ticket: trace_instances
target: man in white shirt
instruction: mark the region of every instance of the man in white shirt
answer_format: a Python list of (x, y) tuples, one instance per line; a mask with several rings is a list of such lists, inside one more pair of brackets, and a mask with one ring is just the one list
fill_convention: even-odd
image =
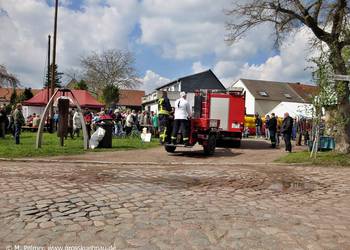
[(80, 131), (81, 128), (82, 130), (81, 116), (77, 109), (73, 116), (73, 133), (77, 135), (77, 137), (79, 137)]
[(130, 135), (132, 130), (132, 128), (135, 123), (134, 117), (135, 113), (133, 109), (133, 113), (129, 110), (128, 109), (125, 123), (125, 129), (126, 135)]
[(189, 140), (188, 129), (188, 120), (191, 116), (191, 109), (190, 105), (186, 99), (186, 93), (181, 91), (180, 96), (180, 97), (175, 103), (174, 124), (171, 138), (173, 143), (177, 143), (176, 142), (177, 135), (180, 129), (181, 132), (183, 137), (183, 141), (185, 145), (187, 145)]

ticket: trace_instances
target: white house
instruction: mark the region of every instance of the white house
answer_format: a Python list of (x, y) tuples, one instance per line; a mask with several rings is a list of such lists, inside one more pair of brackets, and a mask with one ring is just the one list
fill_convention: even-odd
[[(144, 109), (150, 112), (152, 112), (152, 111), (156, 113), (158, 112), (158, 99), (162, 97), (162, 91), (158, 90), (155, 91), (147, 95), (142, 97), (142, 104)], [(179, 97), (180, 95), (180, 91), (170, 91), (166, 93), (170, 101), (171, 106), (174, 106), (175, 102)], [(193, 98), (191, 96), (191, 93), (189, 93), (189, 98), (187, 96), (187, 99), (189, 99)]]
[(187, 93), (187, 99), (193, 109), (194, 103), (195, 90), (206, 89), (214, 89), (225, 90), (225, 87), (223, 85), (211, 70), (208, 70), (203, 72), (183, 77), (157, 88), (155, 91), (143, 97), (142, 102), (143, 108), (148, 111), (158, 112), (158, 105), (157, 100), (162, 96), (162, 92), (166, 91), (171, 104), (173, 107), (175, 102), (180, 96), (180, 92), (183, 91)]
[(310, 93), (314, 91), (316, 87), (314, 86), (306, 85), (298, 83), (277, 82), (269, 81), (256, 80), (246, 79), (238, 79), (229, 89), (233, 87), (239, 87), (243, 88), (246, 92), (246, 100), (245, 104), (246, 110), (246, 114), (253, 115), (257, 113), (261, 115), (267, 114), (282, 102), (284, 102), (285, 107), (289, 103), (297, 103), (301, 104), (306, 103), (310, 103), (311, 97), (307, 98), (306, 92)]

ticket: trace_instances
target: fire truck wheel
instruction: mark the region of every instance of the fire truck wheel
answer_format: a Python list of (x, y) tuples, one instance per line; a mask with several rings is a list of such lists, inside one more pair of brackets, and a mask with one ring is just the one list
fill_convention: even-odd
[(215, 153), (216, 141), (216, 136), (214, 134), (210, 134), (209, 136), (207, 145), (203, 146), (205, 156), (206, 155), (213, 155)]
[(170, 153), (174, 153), (176, 149), (176, 147), (174, 146), (164, 146), (166, 151)]

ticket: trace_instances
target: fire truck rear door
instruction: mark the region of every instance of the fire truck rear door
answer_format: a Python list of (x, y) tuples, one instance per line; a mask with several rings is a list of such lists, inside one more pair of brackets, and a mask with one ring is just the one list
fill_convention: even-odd
[(226, 97), (211, 97), (210, 108), (210, 119), (219, 119), (220, 121), (220, 128), (224, 130), (228, 130), (229, 111), (229, 107), (230, 99)]

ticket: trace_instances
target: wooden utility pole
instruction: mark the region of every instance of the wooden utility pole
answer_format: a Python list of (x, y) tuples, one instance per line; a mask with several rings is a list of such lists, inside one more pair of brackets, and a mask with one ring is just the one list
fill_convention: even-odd
[(51, 77), (51, 69), (50, 71), (51, 63), (50, 55), (51, 51), (51, 35), (48, 35), (48, 60), (47, 77), (48, 77), (47, 80), (47, 103), (49, 102), (50, 96), (50, 89), (51, 79), (50, 81)]
[[(56, 77), (55, 73), (56, 59), (56, 51), (57, 33), (57, 24), (58, 6), (58, 0), (55, 0), (55, 9), (54, 24), (54, 28), (53, 47), (53, 52), (51, 68), (51, 93), (50, 97), (52, 97), (54, 95), (55, 87), (55, 81)], [(54, 116), (53, 107), (53, 103), (50, 108), (50, 127), (52, 131), (53, 125), (53, 114)]]

